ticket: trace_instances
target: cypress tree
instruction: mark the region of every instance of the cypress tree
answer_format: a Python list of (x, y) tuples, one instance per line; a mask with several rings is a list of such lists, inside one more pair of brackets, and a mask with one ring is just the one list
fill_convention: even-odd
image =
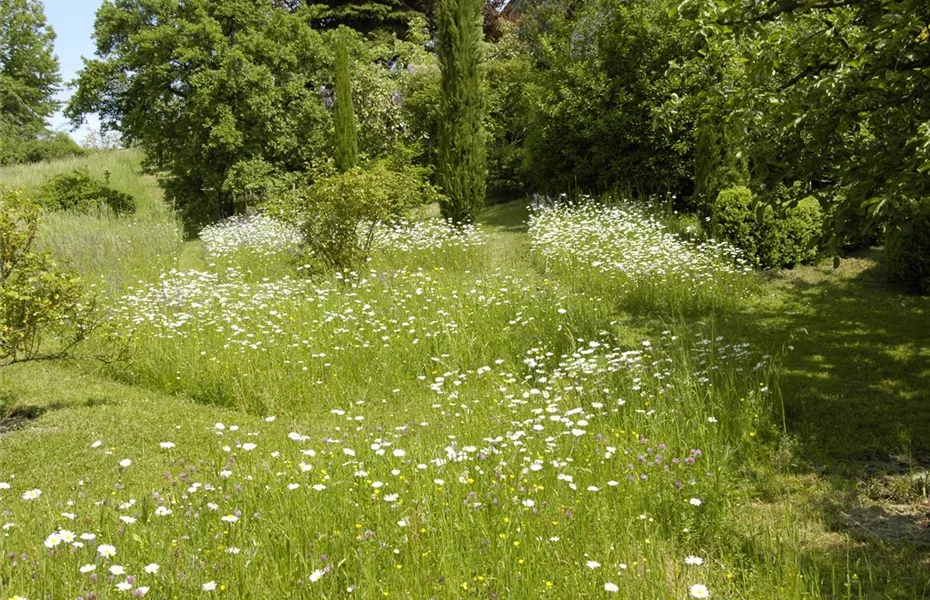
[(711, 122), (706, 116), (696, 125), (695, 142), (695, 177), (695, 198), (700, 210), (708, 211), (716, 199), (719, 192), (727, 188), (737, 186), (748, 186), (750, 180), (748, 164), (744, 153), (740, 151), (740, 140), (731, 127)]
[(483, 0), (440, 0), (437, 10), (437, 51), (441, 72), (441, 87), (440, 106), (442, 119), (438, 134), (438, 182), (447, 198), (441, 206), (443, 216), (457, 223), (473, 222), (484, 205), (487, 175), (485, 137), (483, 126), (484, 98), (484, 85), (482, 68)]
[(352, 95), (346, 29), (341, 27), (336, 33), (335, 58), (335, 101), (334, 110), (335, 132), (335, 145), (334, 158), (337, 171), (344, 172), (356, 166), (358, 151), (357, 128)]

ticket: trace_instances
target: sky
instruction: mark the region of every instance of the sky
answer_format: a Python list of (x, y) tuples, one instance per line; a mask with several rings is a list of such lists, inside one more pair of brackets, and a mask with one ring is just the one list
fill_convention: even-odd
[[(95, 46), (92, 38), (95, 13), (103, 0), (44, 0), (45, 17), (56, 33), (55, 52), (59, 58), (62, 80), (65, 84), (76, 77), (77, 72), (83, 65), (81, 57), (91, 58), (94, 54)], [(59, 111), (49, 120), (53, 129), (66, 131), (77, 141), (82, 141), (88, 132), (87, 126), (73, 133), (70, 124)], [(71, 96), (73, 90), (64, 85), (56, 97), (65, 104)], [(99, 126), (99, 120), (92, 116), (88, 120), (90, 126), (95, 128)]]

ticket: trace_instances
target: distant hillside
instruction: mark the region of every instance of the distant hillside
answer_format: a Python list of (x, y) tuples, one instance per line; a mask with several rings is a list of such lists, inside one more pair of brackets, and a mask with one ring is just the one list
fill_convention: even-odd
[(104, 180), (109, 172), (109, 185), (115, 189), (129, 194), (136, 198), (139, 212), (143, 214), (164, 212), (162, 193), (154, 177), (143, 174), (141, 168), (142, 152), (134, 149), (123, 149), (88, 153), (83, 156), (66, 158), (52, 161), (3, 167), (1, 180), (4, 185), (23, 187), (30, 191), (37, 190), (53, 176), (79, 169), (86, 168), (93, 177)]

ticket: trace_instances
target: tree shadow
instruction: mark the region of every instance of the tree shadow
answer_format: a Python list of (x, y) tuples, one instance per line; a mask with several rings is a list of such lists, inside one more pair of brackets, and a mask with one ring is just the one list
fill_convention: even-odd
[[(767, 291), (736, 318), (718, 320), (716, 328), (729, 338), (750, 341), (757, 349), (778, 355), (781, 366), (778, 392), (783, 402), (787, 434), (797, 440), (795, 455), (796, 473), (813, 473), (819, 483), (801, 493), (802, 502), (810, 502), (831, 541), (818, 551), (806, 553), (805, 562), (818, 577), (826, 598), (930, 598), (930, 499), (925, 478), (930, 467), (930, 298), (907, 296), (886, 284), (881, 250), (871, 249), (845, 260), (837, 271), (826, 265), (769, 273)], [(783, 496), (769, 499), (774, 502), (797, 502)]]
[(486, 206), (482, 211), (478, 219), (478, 223), (509, 233), (526, 233), (528, 230), (529, 204), (528, 200), (522, 200)]
[(780, 384), (788, 430), (799, 438), (804, 458), (843, 473), (850, 461), (927, 463), (930, 458), (930, 299), (903, 295), (885, 284), (878, 249), (857, 255), (836, 273), (827, 267), (812, 267), (769, 274), (777, 293), (752, 305), (736, 325), (736, 333), (764, 349), (780, 352), (782, 368)]
[(78, 408), (90, 408), (107, 405), (113, 405), (117, 403), (111, 399), (95, 394), (88, 395), (85, 399), (77, 401), (54, 401), (42, 404), (22, 403), (6, 389), (0, 398), (0, 436), (23, 428), (27, 426), (49, 412), (65, 409)]

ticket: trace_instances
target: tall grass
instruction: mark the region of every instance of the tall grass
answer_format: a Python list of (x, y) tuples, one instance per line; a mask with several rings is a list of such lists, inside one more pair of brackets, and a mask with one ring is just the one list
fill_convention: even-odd
[[(81, 467), (43, 483), (19, 477), (2, 493), (11, 527), (3, 543), (18, 559), (0, 563), (5, 589), (33, 597), (115, 597), (124, 592), (158, 597), (391, 598), (702, 598), (819, 598), (819, 573), (800, 549), (802, 534), (788, 521), (764, 521), (745, 507), (744, 477), (767, 453), (764, 442), (774, 432), (771, 395), (778, 366), (757, 348), (719, 337), (702, 324), (683, 324), (646, 340), (620, 327), (623, 305), (601, 291), (636, 289), (634, 279), (661, 271), (662, 264), (623, 273), (622, 286), (585, 288), (597, 275), (569, 281), (536, 272), (491, 268), (490, 245), (466, 244), (440, 251), (429, 243), (405, 248), (396, 242), (365, 271), (315, 280), (286, 277), (254, 282), (237, 270), (167, 273), (158, 281), (132, 287), (114, 304), (111, 335), (129, 348), (129, 361), (111, 364), (111, 373), (127, 381), (246, 411), (213, 420), (195, 410), (150, 427), (139, 441), (121, 432), (137, 425), (127, 414), (116, 428), (112, 417), (84, 436), (72, 460)], [(718, 284), (714, 267), (698, 277), (670, 277), (649, 288), (649, 306), (687, 306), (685, 299), (698, 296), (706, 309), (727, 305), (732, 287)], [(576, 249), (591, 267), (596, 252), (615, 257), (617, 238), (594, 235), (560, 248), (560, 261)], [(642, 260), (667, 260), (669, 239), (643, 236)], [(578, 225), (572, 214), (553, 213), (551, 226), (565, 232)], [(148, 424), (145, 413), (162, 410), (150, 403), (137, 413)], [(435, 264), (435, 258), (457, 261), (456, 269)], [(730, 276), (714, 254), (707, 263)], [(634, 229), (649, 222), (618, 223)]]
[(132, 216), (119, 217), (106, 213), (92, 215), (54, 210), (43, 215), (37, 246), (51, 251), (57, 260), (73, 268), (98, 291), (107, 295), (118, 295), (129, 285), (152, 280), (175, 264), (182, 240), (180, 225), (175, 214), (165, 203), (155, 178), (141, 173), (142, 152), (138, 150), (118, 150), (92, 153), (84, 156), (40, 163), (7, 167), (3, 169), (4, 184), (24, 188), (30, 194), (36, 194), (51, 177), (85, 167), (93, 177), (103, 180), (108, 177), (109, 185), (115, 189), (133, 195), (138, 208)]
[(91, 152), (85, 155), (38, 163), (7, 166), (3, 167), (3, 180), (6, 185), (25, 188), (27, 192), (35, 192), (56, 175), (68, 173), (76, 169), (87, 169), (91, 176), (97, 179), (104, 180), (109, 172), (109, 185), (117, 190), (131, 195), (136, 199), (139, 218), (145, 218), (151, 215), (166, 215), (170, 212), (163, 202), (161, 192), (154, 178), (141, 175), (142, 151), (137, 149), (125, 149), (105, 151)]

